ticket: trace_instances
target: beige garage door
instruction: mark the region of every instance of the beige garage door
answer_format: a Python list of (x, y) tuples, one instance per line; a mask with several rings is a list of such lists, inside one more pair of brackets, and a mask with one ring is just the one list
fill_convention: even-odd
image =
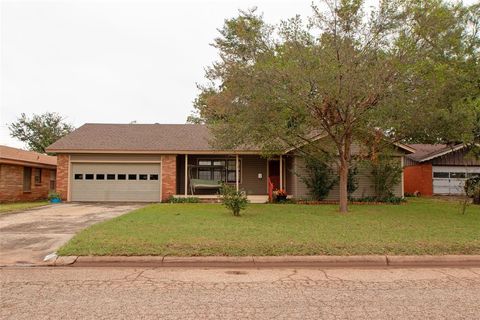
[(133, 163), (124, 164), (108, 163), (72, 163), (71, 188), (71, 201), (124, 201), (147, 202), (158, 202), (161, 198), (160, 163), (151, 164)]

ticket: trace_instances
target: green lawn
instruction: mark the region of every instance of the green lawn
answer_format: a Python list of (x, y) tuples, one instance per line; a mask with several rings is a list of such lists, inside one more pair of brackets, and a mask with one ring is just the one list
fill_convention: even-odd
[(8, 203), (4, 203), (0, 204), (0, 214), (9, 212), (20, 211), (37, 207), (47, 205), (49, 201), (36, 201), (34, 202), (24, 202)]
[(289, 204), (281, 205), (252, 204), (239, 218), (231, 216), (225, 208), (217, 204), (156, 204), (90, 227), (77, 235), (58, 252), (62, 255), (167, 255), (190, 256), (225, 255), (232, 256), (255, 255), (317, 255), (397, 254), (480, 254), (480, 207), (470, 206), (465, 215), (460, 214), (460, 205), (456, 202), (428, 199), (410, 199), (406, 205), (362, 205), (352, 206), (348, 215), (337, 214), (337, 206), (329, 205), (314, 206)]

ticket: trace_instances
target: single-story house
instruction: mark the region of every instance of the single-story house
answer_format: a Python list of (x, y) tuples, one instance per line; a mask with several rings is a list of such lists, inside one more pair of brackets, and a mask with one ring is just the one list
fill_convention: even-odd
[(436, 144), (413, 144), (409, 145), (416, 151), (405, 156), (404, 180), (405, 184), (404, 188), (406, 193), (414, 194), (418, 193), (425, 196), (438, 195), (458, 195), (464, 193), (464, 185), (466, 180), (471, 177), (480, 175), (480, 159), (470, 154), (467, 146), (463, 144), (452, 145)]
[[(230, 184), (240, 190), (244, 190), (252, 202), (267, 202), (271, 189), (284, 189), (290, 197), (301, 198), (308, 198), (308, 190), (300, 177), (306, 170), (302, 158), (297, 156), (295, 150), (288, 150), (274, 157), (267, 158), (261, 157), (261, 150), (253, 148), (222, 150), (213, 148), (209, 142), (212, 138), (207, 127), (199, 124), (86, 124), (48, 147), (48, 152), (56, 153), (58, 158), (57, 179), (57, 190), (66, 201), (134, 201), (155, 202), (167, 200), (170, 196), (183, 197), (216, 198), (220, 181)], [(354, 195), (360, 197), (373, 195), (373, 188), (367, 172), (359, 172), (359, 187)], [(399, 162), (403, 161), (404, 154), (411, 152), (409, 147), (401, 148), (397, 158)], [(395, 195), (403, 197), (403, 183), (399, 183), (395, 189)], [(338, 199), (338, 186), (330, 192), (328, 199)]]
[(55, 191), (56, 181), (56, 171), (57, 159), (56, 157), (5, 146), (0, 146), (0, 202), (27, 201), (46, 199), (49, 191)]

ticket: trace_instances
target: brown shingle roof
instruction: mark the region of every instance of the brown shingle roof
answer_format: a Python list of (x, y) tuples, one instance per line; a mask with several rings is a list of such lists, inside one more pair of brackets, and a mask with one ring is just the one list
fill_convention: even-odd
[[(93, 124), (89, 123), (82, 126), (63, 138), (54, 143), (46, 149), (50, 152), (83, 151), (99, 151), (106, 152), (110, 151), (157, 152), (190, 151), (216, 151), (208, 142), (212, 137), (207, 127), (203, 125), (195, 124)], [(253, 150), (241, 150), (244, 151), (255, 151)]]
[(452, 152), (458, 148), (464, 145), (457, 145), (435, 144), (410, 144), (409, 146), (415, 149), (415, 153), (408, 155), (407, 157), (415, 161), (420, 162), (426, 159), (434, 158), (438, 155), (443, 155), (441, 154)]
[(52, 166), (57, 166), (57, 157), (51, 156), (46, 155), (31, 151), (27, 151), (19, 149), (6, 146), (0, 145), (0, 162), (12, 162), (10, 161), (19, 162), (23, 162), (32, 164), (36, 164)]

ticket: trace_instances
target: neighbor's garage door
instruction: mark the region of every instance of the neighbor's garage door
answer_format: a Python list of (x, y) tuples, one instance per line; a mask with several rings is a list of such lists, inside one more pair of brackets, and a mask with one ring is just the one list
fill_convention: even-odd
[(139, 201), (148, 202), (160, 201), (161, 197), (160, 192), (161, 181), (160, 180), (160, 163), (151, 164), (131, 163), (126, 164), (106, 163), (72, 163), (71, 190), (71, 201)]
[(480, 167), (469, 167), (447, 166), (433, 166), (433, 194), (445, 194), (458, 195), (464, 193), (464, 187), (466, 179), (471, 177), (480, 175)]

